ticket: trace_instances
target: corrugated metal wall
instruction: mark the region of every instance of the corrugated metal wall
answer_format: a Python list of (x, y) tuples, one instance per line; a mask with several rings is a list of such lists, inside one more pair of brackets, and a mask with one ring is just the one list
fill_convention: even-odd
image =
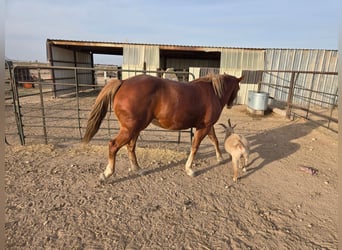
[[(189, 67), (189, 72), (193, 74), (195, 78), (195, 79), (201, 77), (205, 76), (209, 74), (217, 74), (221, 73), (218, 71), (220, 71), (219, 67)], [(194, 79), (190, 79), (190, 81), (192, 80)]]
[[(144, 70), (144, 61), (146, 64), (146, 70), (155, 71), (160, 67), (160, 59), (159, 46), (153, 45), (123, 45), (123, 59), (122, 70), (123, 68), (122, 77), (124, 79), (133, 76), (137, 74), (141, 74), (142, 73), (129, 72), (125, 72), (125, 70)], [(157, 75), (153, 73), (152, 75)]]
[[(48, 53), (48, 58), (52, 66), (75, 67), (74, 66), (92, 68), (92, 55), (89, 53), (83, 53), (68, 49), (57, 47), (53, 45), (49, 47)], [(75, 74), (75, 70), (65, 69), (52, 69), (53, 82), (58, 83), (69, 83), (74, 84), (76, 83)], [(94, 84), (93, 74), (91, 70), (77, 70), (77, 80), (79, 84)], [(55, 95), (66, 93), (63, 90), (72, 88), (68, 86), (58, 84), (54, 86)]]
[[(93, 59), (91, 54), (90, 53), (86, 53), (76, 52), (75, 56), (76, 58), (75, 66), (77, 67), (92, 68), (93, 66)], [(83, 84), (94, 84), (95, 79), (93, 70), (77, 70), (77, 73), (78, 83)]]
[[(49, 58), (52, 66), (60, 66), (73, 67), (74, 65), (74, 51), (54, 46), (50, 47), (51, 54)], [(56, 83), (71, 83), (75, 82), (74, 76), (74, 72), (70, 70), (64, 70), (54, 69), (52, 74), (54, 79), (52, 80)], [(57, 93), (61, 90), (66, 88), (66, 86), (63, 86), (58, 84), (54, 86), (55, 93)]]
[[(317, 71), (322, 72), (337, 72), (337, 61), (338, 53), (334, 50), (319, 50), (297, 49), (267, 49), (266, 51), (265, 70)], [(337, 94), (338, 82), (337, 75), (311, 74), (306, 74), (300, 73), (295, 80), (295, 84), (293, 104), (299, 105), (304, 107), (308, 105), (309, 99), (311, 99), (311, 103), (322, 106), (327, 106), (338, 101), (336, 97), (325, 93)], [(264, 85), (262, 86), (262, 90), (267, 92), (277, 100), (286, 101), (288, 94), (288, 89), (283, 87), (289, 87), (290, 85), (291, 73), (280, 73), (272, 72), (263, 74), (263, 82), (277, 85), (277, 87)], [(314, 90), (310, 92), (308, 89)]]
[(209, 60), (191, 59), (173, 58), (167, 58), (166, 61), (166, 68), (174, 68), (180, 70), (184, 69), (188, 69), (191, 67), (202, 67), (206, 68), (211, 67), (219, 67), (219, 62), (216, 60)]
[[(338, 51), (334, 50), (287, 49), (254, 49), (232, 48), (223, 48), (221, 54), (221, 59), (220, 74), (226, 73), (237, 76), (245, 75), (245, 78), (240, 85), (240, 89), (237, 100), (237, 104), (247, 104), (248, 100), (248, 91), (252, 90), (256, 91), (258, 87), (258, 82), (263, 82), (270, 85), (262, 85), (261, 91), (269, 92), (270, 96), (277, 100), (286, 102), (288, 97), (291, 77), (292, 73), (280, 72), (267, 72), (267, 70), (302, 71), (333, 72), (337, 72), (337, 65)], [(299, 73), (295, 79), (295, 86), (293, 100), (293, 104), (299, 105), (305, 107), (312, 104), (318, 105), (324, 107), (329, 107), (337, 104), (338, 79), (338, 75)], [(196, 76), (200, 76), (200, 69), (196, 68), (190, 68)]]
[[(223, 48), (221, 52), (220, 72), (221, 74), (225, 73), (233, 75), (239, 78), (242, 74), (242, 71), (247, 71), (264, 70), (264, 57), (265, 51), (262, 49), (251, 49), (229, 48)], [(247, 104), (248, 94), (248, 90), (257, 90), (257, 82), (249, 82), (243, 81), (240, 85), (240, 90), (237, 99), (237, 104)]]

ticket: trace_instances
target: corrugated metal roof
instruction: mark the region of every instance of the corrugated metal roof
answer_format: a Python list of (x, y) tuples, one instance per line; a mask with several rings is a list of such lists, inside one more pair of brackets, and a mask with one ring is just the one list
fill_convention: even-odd
[[(150, 43), (138, 43), (116, 42), (92, 41), (69, 40), (57, 39), (47, 39), (47, 44), (50, 44), (59, 47), (87, 53), (99, 54), (116, 55), (123, 55), (124, 51), (124, 46), (158, 46), (160, 51), (160, 56), (166, 58), (173, 58), (204, 60), (219, 60), (222, 51), (227, 50), (261, 51), (265, 52), (269, 49), (263, 48), (221, 47), (209, 46), (180, 45)], [(305, 51), (312, 51), (309, 49), (299, 49)], [(284, 49), (294, 51), (298, 49)], [(338, 51), (336, 50), (330, 50), (333, 51)]]
[(110, 47), (114, 48), (121, 47), (125, 45), (141, 45), (154, 46), (158, 46), (162, 49), (179, 50), (189, 49), (193, 50), (200, 49), (202, 50), (206, 48), (207, 49), (213, 49), (217, 50), (222, 48), (224, 47), (204, 46), (182, 45), (167, 44), (145, 43), (137, 43), (119, 42), (115, 42), (93, 41), (82, 41), (74, 40), (52, 39), (47, 39), (47, 42), (55, 45), (64, 46), (72, 46), (99, 47), (103, 46), (104, 47)]
[[(119, 42), (115, 42), (95, 41), (75, 40), (53, 39), (47, 39), (47, 42), (59, 46), (71, 46), (76, 47), (78, 46), (95, 48), (98, 47), (121, 48), (125, 45), (141, 45), (154, 46), (158, 46), (162, 49), (175, 50), (191, 50), (208, 51), (206, 52), (215, 51), (219, 51), (222, 49), (236, 49), (257, 50), (277, 49), (296, 50), (298, 49), (303, 50), (314, 50), (311, 48), (273, 48), (241, 47), (219, 46), (190, 45), (184, 45), (168, 44), (146, 43), (141, 43)], [(328, 51), (338, 51), (331, 49), (321, 49)]]

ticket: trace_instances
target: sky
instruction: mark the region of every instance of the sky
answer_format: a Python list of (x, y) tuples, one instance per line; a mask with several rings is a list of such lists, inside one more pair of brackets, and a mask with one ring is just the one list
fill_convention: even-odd
[[(294, 48), (317, 49), (338, 49), (339, 30), (341, 26), (341, 0), (285, 0), (281, 1), (273, 0), (182, 0), (165, 1), (148, 0), (13, 0), (6, 0), (5, 30), (5, 56), (12, 60), (35, 61), (46, 62), (46, 39), (59, 39), (89, 41), (120, 42), (155, 44), (253, 48)], [(109, 56), (95, 56), (95, 63), (120, 63), (120, 58)]]

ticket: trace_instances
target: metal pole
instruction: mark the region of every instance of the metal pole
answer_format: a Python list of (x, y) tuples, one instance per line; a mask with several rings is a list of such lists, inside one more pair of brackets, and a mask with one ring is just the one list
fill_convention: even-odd
[(15, 117), (18, 130), (19, 137), (20, 139), (21, 145), (25, 145), (25, 139), (23, 127), (22, 117), (20, 107), (20, 103), (18, 90), (17, 85), (17, 80), (15, 77), (15, 72), (16, 68), (13, 68), (13, 72), (12, 74), (12, 69), (9, 65), (10, 79), (10, 81), (12, 93), (13, 101), (13, 105)]
[(45, 114), (44, 101), (42, 88), (41, 79), (40, 69), (38, 67), (38, 80), (40, 95), (41, 110), (42, 114), (42, 118), (43, 128), (44, 138), (45, 144), (48, 144), (47, 137), (46, 122), (45, 118)]
[(304, 118), (308, 119), (309, 112), (311, 103), (312, 96), (313, 90), (312, 90), (315, 79), (315, 74), (313, 74), (312, 82), (311, 83), (309, 95), (307, 107), (306, 113), (306, 117)]
[(294, 88), (295, 77), (296, 73), (294, 72), (292, 72), (291, 75), (290, 85), (289, 92), (287, 100), (287, 104), (286, 117), (289, 118), (290, 118), (292, 104), (293, 100)]
[(336, 105), (338, 96), (338, 86), (336, 89), (334, 102), (333, 103), (330, 107), (331, 107), (330, 109), (330, 113), (328, 123), (328, 128), (330, 128), (330, 122), (331, 124), (333, 110)]
[(79, 98), (79, 86), (78, 79), (77, 68), (74, 69), (75, 83), (76, 99), (77, 106), (76, 104), (77, 109), (77, 113), (78, 127), (79, 132), (81, 140), (82, 138), (81, 126), (80, 115)]
[(146, 74), (147, 65), (145, 61), (143, 64), (143, 74)]

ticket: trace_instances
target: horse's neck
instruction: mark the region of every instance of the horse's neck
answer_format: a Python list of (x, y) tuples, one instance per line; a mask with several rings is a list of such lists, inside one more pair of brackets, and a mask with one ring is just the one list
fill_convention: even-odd
[[(226, 105), (228, 108), (228, 104), (229, 100), (234, 93), (234, 89), (233, 89), (226, 91), (220, 99), (220, 104), (221, 102), (222, 110)], [(237, 97), (236, 95), (234, 99)]]
[(228, 93), (226, 93), (220, 98), (218, 97), (220, 102), (221, 108), (221, 110), (227, 105), (229, 96)]

